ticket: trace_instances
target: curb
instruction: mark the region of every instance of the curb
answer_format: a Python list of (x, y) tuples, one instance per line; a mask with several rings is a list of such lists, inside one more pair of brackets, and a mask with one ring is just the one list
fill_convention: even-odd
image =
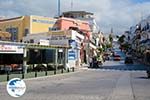
[[(23, 79), (25, 81), (35, 80), (40, 79), (48, 78), (52, 77), (65, 76), (71, 74), (73, 74), (84, 71), (81, 69), (77, 69), (73, 72), (68, 72), (70, 73), (66, 72), (68, 73), (62, 73), (53, 75), (45, 76), (36, 77)], [(0, 85), (6, 85), (7, 83), (7, 81), (3, 81), (5, 82), (0, 82)]]

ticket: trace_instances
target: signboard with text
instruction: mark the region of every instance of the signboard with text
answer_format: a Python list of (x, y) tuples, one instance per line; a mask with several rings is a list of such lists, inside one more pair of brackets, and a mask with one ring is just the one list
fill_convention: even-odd
[(76, 54), (75, 50), (71, 50), (73, 49), (69, 50), (68, 51), (68, 60), (75, 60), (76, 58)]
[(23, 47), (25, 46), (13, 45), (8, 45), (0, 44), (0, 53), (14, 53), (23, 54)]
[(44, 40), (40, 39), (40, 45), (50, 46), (49, 45), (49, 40)]

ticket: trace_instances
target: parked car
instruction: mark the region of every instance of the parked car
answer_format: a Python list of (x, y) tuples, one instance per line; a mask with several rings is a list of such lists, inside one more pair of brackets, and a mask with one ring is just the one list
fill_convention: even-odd
[(110, 58), (111, 54), (107, 52), (106, 54), (105, 52), (103, 56), (104, 60), (110, 60)]
[(121, 56), (116, 54), (113, 56), (114, 61), (120, 61), (121, 60)]
[(1, 66), (0, 69), (0, 74), (4, 74), (8, 72), (11, 72), (12, 71), (12, 67), (9, 65), (3, 65), (5, 66)]
[(125, 59), (125, 62), (123, 63), (128, 64), (133, 64), (133, 60), (131, 56), (127, 56)]

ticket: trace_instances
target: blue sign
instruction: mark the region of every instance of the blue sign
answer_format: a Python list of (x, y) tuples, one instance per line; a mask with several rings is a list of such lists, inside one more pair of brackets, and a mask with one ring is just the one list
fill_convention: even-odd
[(69, 40), (69, 44), (73, 49), (77, 47), (77, 44), (75, 40)]
[(10, 80), (7, 84), (7, 91), (10, 96), (14, 97), (18, 97), (22, 96), (25, 92), (26, 90), (26, 86), (24, 81), (19, 78), (14, 78)]
[(76, 58), (76, 54), (75, 50), (69, 50), (68, 53), (68, 60), (75, 60)]

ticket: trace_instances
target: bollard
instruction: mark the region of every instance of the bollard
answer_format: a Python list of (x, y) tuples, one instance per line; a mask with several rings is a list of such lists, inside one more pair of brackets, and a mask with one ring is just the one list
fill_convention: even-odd
[(56, 68), (54, 71), (54, 76), (56, 73)]
[(7, 81), (9, 81), (9, 74), (10, 74), (8, 70), (7, 72)]
[(22, 79), (24, 79), (24, 71), (22, 71)]
[(63, 67), (61, 70), (61, 73), (63, 73)]
[(47, 69), (45, 72), (45, 76), (47, 76)]
[(67, 72), (70, 72), (69, 68), (68, 67)]
[(75, 71), (73, 66), (72, 68), (72, 72), (74, 72)]
[(35, 77), (37, 77), (37, 71), (35, 71)]

